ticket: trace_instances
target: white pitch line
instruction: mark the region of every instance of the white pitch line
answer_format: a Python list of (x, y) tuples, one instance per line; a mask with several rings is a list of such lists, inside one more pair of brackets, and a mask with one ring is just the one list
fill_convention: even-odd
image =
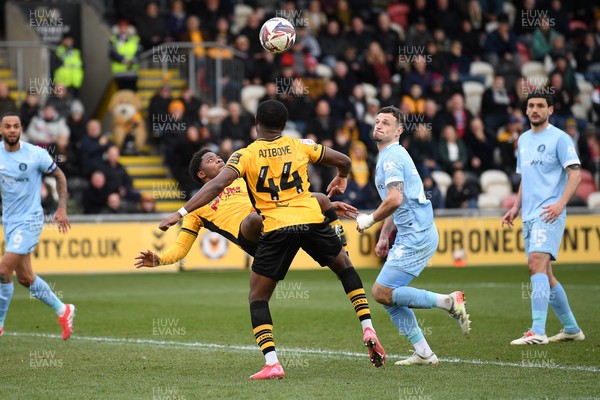
[[(148, 339), (73, 336), (69, 340), (73, 340), (119, 344), (150, 345), (151, 347), (162, 348), (192, 349), (203, 350), (216, 350), (246, 352), (258, 352), (257, 346), (217, 344), (213, 343), (169, 341)], [(593, 372), (597, 373), (600, 372), (600, 368), (591, 366), (547, 365), (537, 365), (533, 364), (486, 360), (453, 358), (440, 358), (440, 361), (451, 363), (461, 363), (479, 365), (489, 365), (505, 367), (536, 368), (555, 370)], [(285, 357), (285, 353), (289, 353), (294, 355), (303, 354), (328, 358), (364, 358), (368, 354), (348, 351), (301, 348), (294, 348), (278, 347)], [(38, 337), (58, 339), (63, 338), (59, 335), (55, 334), (38, 333), (6, 332), (5, 335), (27, 337)], [(387, 358), (402, 358), (402, 355), (391, 354), (387, 354)]]

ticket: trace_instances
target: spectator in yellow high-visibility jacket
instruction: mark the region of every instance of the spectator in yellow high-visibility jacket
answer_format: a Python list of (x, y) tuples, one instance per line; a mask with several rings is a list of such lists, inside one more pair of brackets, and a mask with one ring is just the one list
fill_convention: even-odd
[(74, 47), (74, 41), (73, 37), (69, 35), (64, 35), (62, 42), (58, 47), (55, 53), (56, 57), (61, 61), (61, 65), (54, 70), (54, 85), (62, 84), (76, 97), (78, 97), (79, 90), (82, 84), (84, 75), (83, 62), (80, 50), (75, 48)]
[(126, 20), (120, 20), (117, 25), (113, 28), (113, 34), (110, 39), (110, 46), (109, 55), (112, 62), (112, 71), (113, 77), (117, 84), (119, 90), (124, 89), (137, 90), (137, 81), (138, 77), (137, 72), (139, 68), (139, 61), (138, 57), (141, 52), (140, 39), (135, 30)]

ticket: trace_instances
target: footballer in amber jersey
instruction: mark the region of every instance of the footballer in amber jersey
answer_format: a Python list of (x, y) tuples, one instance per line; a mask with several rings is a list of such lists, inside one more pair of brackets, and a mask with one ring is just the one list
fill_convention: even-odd
[(237, 244), (237, 237), (240, 225), (243, 219), (254, 210), (248, 196), (248, 190), (243, 179), (237, 179), (213, 200), (208, 204), (190, 213), (184, 217), (182, 230), (189, 230), (197, 233), (200, 228), (204, 227), (214, 232), (218, 233)]
[[(182, 228), (176, 242), (160, 255), (160, 265), (167, 265), (178, 261), (187, 255), (201, 228), (205, 228), (211, 231), (218, 233), (235, 244), (241, 247), (244, 251), (249, 252), (248, 246), (242, 246), (239, 236), (241, 223), (254, 209), (249, 199), (246, 185), (243, 179), (236, 179), (232, 184), (226, 187), (224, 191), (208, 204), (184, 216)], [(252, 256), (255, 248), (249, 251)]]
[(265, 358), (265, 366), (257, 373), (251, 375), (250, 379), (264, 379), (283, 378), (285, 374), (277, 357), (273, 332), (273, 322), (269, 308), (269, 301), (279, 281), (284, 278), (296, 254), (301, 248), (322, 266), (327, 266), (339, 277), (344, 291), (351, 302), (363, 331), (363, 343), (369, 350), (371, 363), (379, 368), (385, 361), (385, 353), (375, 333), (364, 288), (361, 280), (331, 227), (324, 223), (325, 218), (318, 212), (317, 203), (308, 192), (309, 184), (307, 176), (308, 162), (319, 163), (337, 168), (337, 174), (326, 188), (331, 196), (345, 192), (351, 165), (351, 158), (339, 152), (327, 149), (308, 141), (303, 141), (282, 136), (289, 114), (284, 104), (276, 100), (268, 100), (259, 104), (255, 118), (258, 141), (233, 154), (224, 168), (179, 210), (162, 219), (158, 228), (164, 231), (175, 224), (191, 211), (207, 204), (236, 178), (243, 177), (246, 181), (253, 204), (265, 219), (263, 225), (265, 231), (258, 241), (255, 257), (251, 267), (249, 300), (251, 321), (256, 342)]
[[(136, 257), (136, 267), (152, 267), (171, 264), (183, 259), (191, 249), (202, 227), (218, 233), (240, 247), (249, 255), (254, 256), (256, 249), (256, 243), (262, 229), (262, 218), (256, 214), (250, 200), (246, 184), (243, 179), (237, 178), (218, 195), (206, 205), (190, 213), (184, 217), (182, 227), (175, 242), (159, 255), (148, 250), (142, 251), (140, 256)], [(209, 181), (226, 165), (222, 159), (215, 154), (207, 150), (201, 150), (195, 154), (190, 164), (190, 174), (200, 185)], [(357, 211), (353, 206), (340, 202), (330, 203), (324, 195), (316, 193), (320, 209), (328, 219), (330, 224), (335, 230), (345, 247), (346, 241), (343, 229), (336, 214), (352, 218), (352, 213)], [(248, 231), (256, 231), (250, 235)], [(243, 230), (248, 237), (244, 237)], [(246, 229), (242, 228), (245, 222)]]
[(228, 159), (227, 166), (235, 171), (239, 176), (244, 178), (249, 188), (250, 198), (258, 213), (264, 217), (264, 233), (288, 226), (323, 222), (324, 218), (317, 200), (309, 192), (308, 163), (319, 163), (325, 155), (325, 147), (308, 139), (297, 139), (284, 136), (280, 136), (272, 140), (258, 139), (247, 147), (236, 152)]

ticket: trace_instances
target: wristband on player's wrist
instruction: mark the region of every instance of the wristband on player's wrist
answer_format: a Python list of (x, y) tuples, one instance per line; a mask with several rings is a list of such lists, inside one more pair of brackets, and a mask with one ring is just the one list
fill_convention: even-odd
[(188, 214), (188, 211), (183, 207), (181, 207), (178, 211), (182, 217), (183, 217)]
[(372, 214), (364, 215), (360, 215), (360, 216), (356, 218), (359, 219), (363, 220), (364, 224), (364, 228), (367, 229), (373, 225), (375, 224), (374, 213), (370, 213)]

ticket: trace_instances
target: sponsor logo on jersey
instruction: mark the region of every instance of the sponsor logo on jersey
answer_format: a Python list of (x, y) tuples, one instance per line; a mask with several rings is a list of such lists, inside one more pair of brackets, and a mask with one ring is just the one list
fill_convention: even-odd
[(237, 165), (242, 155), (241, 153), (237, 152), (232, 154), (227, 162), (229, 164)]

